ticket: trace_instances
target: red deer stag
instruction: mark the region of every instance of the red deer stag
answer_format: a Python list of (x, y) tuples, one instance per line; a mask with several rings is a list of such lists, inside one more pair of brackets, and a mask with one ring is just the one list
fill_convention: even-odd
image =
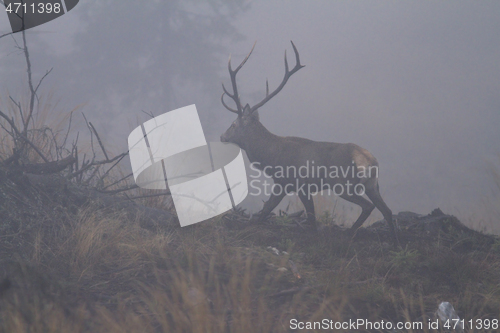
[[(268, 131), (259, 120), (258, 109), (281, 91), (290, 77), (304, 66), (300, 64), (299, 54), (292, 41), (292, 45), (296, 60), (296, 66), (289, 70), (286, 54), (284, 59), (285, 75), (279, 86), (271, 93), (266, 80), (266, 97), (260, 102), (251, 107), (247, 104), (242, 106), (236, 82), (236, 75), (249, 58), (255, 46), (237, 68), (233, 71), (229, 58), (228, 67), (233, 90), (231, 94), (223, 85), (222, 103), (226, 109), (237, 114), (237, 118), (221, 137), (221, 141), (234, 143), (246, 151), (250, 162), (274, 181), (273, 189), (269, 199), (257, 216), (261, 218), (267, 217), (286, 195), (292, 192), (297, 193), (305, 208), (308, 222), (316, 229), (316, 222), (313, 200), (311, 194), (328, 189), (348, 201), (358, 205), (362, 208), (362, 212), (351, 228), (354, 233), (364, 223), (375, 207), (379, 209), (388, 223), (393, 241), (397, 243), (396, 231), (392, 219), (392, 213), (380, 195), (378, 181), (378, 162), (370, 152), (352, 143), (317, 142), (303, 138), (277, 136)], [(225, 94), (234, 101), (236, 108), (229, 107), (224, 100)], [(364, 193), (372, 202), (363, 197)]]

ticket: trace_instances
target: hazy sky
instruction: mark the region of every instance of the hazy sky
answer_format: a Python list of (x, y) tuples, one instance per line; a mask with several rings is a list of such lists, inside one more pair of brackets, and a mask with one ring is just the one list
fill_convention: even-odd
[[(70, 12), (54, 21), (30, 30), (27, 36), (37, 77), (54, 67), (44, 86), (45, 92), (52, 92), (60, 110), (68, 110), (84, 102), (82, 110), (105, 134), (110, 145), (124, 150), (129, 130), (148, 118), (141, 110), (158, 114), (196, 102), (208, 141), (215, 141), (235, 117), (220, 105), (221, 82), (228, 83), (227, 56), (232, 52), (233, 64), (239, 63), (257, 40), (255, 52), (237, 77), (243, 102), (256, 103), (264, 95), (266, 77), (272, 90), (280, 82), (284, 71), (283, 53), (286, 48), (293, 67), (292, 39), (299, 50), (302, 63), (307, 66), (294, 75), (280, 94), (260, 110), (261, 121), (271, 132), (281, 135), (306, 137), (314, 140), (356, 143), (372, 152), (380, 162), (380, 183), (382, 195), (395, 213), (405, 210), (426, 214), (436, 207), (467, 220), (484, 220), (498, 233), (500, 228), (490, 223), (496, 219), (482, 206), (494, 192), (491, 175), (486, 172), (488, 163), (498, 163), (500, 154), (500, 3), (496, 1), (466, 2), (436, 1), (247, 1), (243, 8), (221, 9), (220, 14), (228, 13), (230, 26), (211, 22), (208, 29), (193, 29), (193, 35), (182, 23), (175, 23), (175, 11), (169, 18), (171, 25), (153, 30), (162, 25), (161, 19), (151, 22), (141, 10), (154, 10), (156, 6), (152, 1), (148, 9), (143, 9), (134, 2), (116, 1), (115, 10), (106, 12), (106, 20), (88, 22), (110, 2), (83, 1)], [(23, 90), (25, 64), (12, 39), (8, 37), (0, 39), (0, 92), (4, 103), (6, 94), (19, 96)], [(211, 20), (204, 15), (211, 8), (194, 1), (183, 8), (196, 20)], [(0, 15), (0, 34), (9, 30), (6, 15)], [(204, 57), (211, 49), (213, 58)], [(203, 41), (213, 43), (199, 48)], [(194, 52), (183, 53), (184, 47)]]

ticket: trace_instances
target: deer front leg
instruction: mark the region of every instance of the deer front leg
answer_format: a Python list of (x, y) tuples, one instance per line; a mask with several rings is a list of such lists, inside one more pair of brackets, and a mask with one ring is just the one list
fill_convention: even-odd
[(279, 204), (286, 194), (285, 191), (280, 191), (283, 193), (276, 194), (272, 193), (269, 199), (264, 204), (264, 206), (262, 210), (258, 213), (253, 215), (250, 221), (253, 222), (259, 221), (259, 220), (263, 221), (271, 212), (275, 207)]
[(311, 198), (309, 192), (308, 194), (298, 191), (298, 195), (304, 206), (306, 211), (307, 217), (307, 222), (312, 226), (314, 230), (317, 230), (316, 217), (315, 219), (314, 203), (312, 198)]

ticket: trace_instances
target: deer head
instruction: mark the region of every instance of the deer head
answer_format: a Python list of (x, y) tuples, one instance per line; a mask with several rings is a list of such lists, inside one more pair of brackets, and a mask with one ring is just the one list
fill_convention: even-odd
[(222, 142), (229, 142), (234, 143), (243, 148), (245, 147), (245, 141), (255, 130), (257, 123), (260, 123), (259, 120), (258, 110), (251, 112), (251, 107), (247, 104), (243, 109), (241, 116), (239, 115), (235, 121), (231, 125), (220, 138)]
[[(246, 150), (247, 143), (256, 133), (262, 126), (259, 120), (258, 109), (280, 92), (292, 75), (304, 66), (300, 64), (299, 54), (293, 42), (291, 42), (296, 58), (296, 66), (291, 70), (289, 70), (286, 53), (284, 57), (285, 69), (285, 74), (281, 83), (273, 92), (269, 93), (269, 86), (266, 79), (266, 97), (261, 101), (253, 106), (246, 104), (243, 108), (238, 91), (236, 80), (236, 75), (246, 62), (253, 51), (255, 43), (249, 53), (236, 69), (232, 70), (230, 56), (228, 63), (228, 68), (232, 85), (233, 93), (229, 93), (223, 84), (223, 93), (221, 97), (221, 101), (225, 108), (230, 111), (237, 114), (237, 118), (221, 137), (221, 141), (234, 143)], [(224, 100), (225, 95), (229, 96), (235, 102), (236, 109), (229, 107)]]

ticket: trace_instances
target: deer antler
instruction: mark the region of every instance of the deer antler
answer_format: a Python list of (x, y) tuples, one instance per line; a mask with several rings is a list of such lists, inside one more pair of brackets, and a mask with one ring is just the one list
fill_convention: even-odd
[[(257, 42), (255, 42), (250, 52), (236, 69), (232, 71), (231, 64), (231, 56), (229, 57), (228, 66), (233, 90), (233, 94), (229, 93), (223, 83), (222, 86), (224, 91), (221, 97), (221, 101), (224, 107), (230, 111), (235, 113), (239, 116), (243, 115), (243, 110), (237, 89), (236, 78), (236, 74), (246, 62), (252, 53)], [(250, 113), (254, 112), (266, 103), (282, 90), (290, 77), (297, 71), (305, 66), (300, 64), (300, 59), (298, 51), (292, 40), (291, 42), (296, 58), (296, 66), (290, 71), (289, 68), (287, 59), (286, 50), (285, 51), (284, 61), (285, 65), (285, 75), (280, 85), (271, 93), (269, 93), (269, 85), (266, 79), (266, 97), (262, 101), (250, 108)], [(224, 98), (225, 95), (229, 96), (236, 104), (236, 109), (231, 108), (225, 103)]]
[[(236, 113), (240, 116), (242, 115), (243, 111), (237, 88), (236, 79), (236, 75), (238, 71), (239, 71), (249, 58), (253, 51), (256, 44), (255, 42), (250, 52), (235, 70), (232, 70), (231, 65), (231, 55), (229, 58), (228, 64), (228, 68), (230, 75), (233, 90), (233, 94), (228, 92), (223, 83), (222, 86), (224, 91), (221, 97), (221, 101), (225, 108), (232, 112)], [(235, 102), (237, 109), (230, 108), (224, 101), (224, 95), (228, 95)]]
[(295, 67), (291, 70), (289, 70), (286, 53), (286, 49), (284, 59), (285, 67), (285, 74), (283, 79), (280, 85), (271, 93), (269, 93), (269, 87), (267, 79), (266, 81), (266, 97), (260, 102), (252, 107), (251, 108), (251, 112), (255, 112), (259, 108), (261, 107), (271, 99), (278, 93), (280, 92), (287, 82), (290, 77), (296, 72), (305, 66), (300, 64), (300, 60), (298, 51), (292, 40), (291, 42), (295, 55), (296, 59), (296, 63)]

